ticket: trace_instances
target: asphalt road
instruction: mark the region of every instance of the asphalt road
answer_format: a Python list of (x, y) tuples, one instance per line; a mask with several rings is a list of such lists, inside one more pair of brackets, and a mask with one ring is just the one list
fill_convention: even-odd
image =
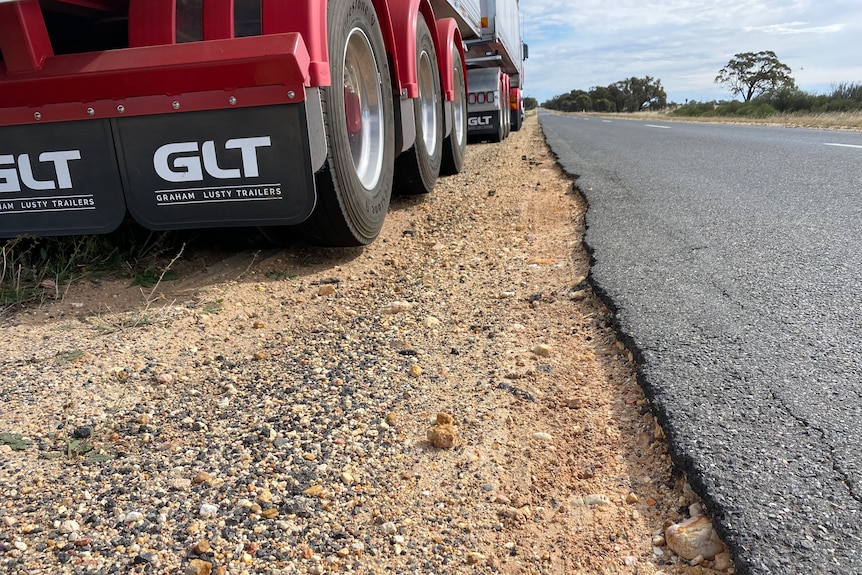
[(541, 113), (540, 118), (548, 143), (589, 201), (587, 241), (595, 260), (591, 278), (616, 310), (620, 328), (640, 359), (642, 383), (668, 435), (675, 458), (706, 503), (716, 527), (730, 547), (741, 574), (862, 574), (862, 133), (766, 127), (618, 120)]

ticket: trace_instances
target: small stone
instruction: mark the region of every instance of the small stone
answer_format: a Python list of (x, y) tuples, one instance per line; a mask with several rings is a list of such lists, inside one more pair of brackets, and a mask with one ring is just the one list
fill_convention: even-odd
[(385, 418), (386, 423), (391, 426), (395, 426), (397, 423), (397, 414), (393, 411), (389, 411), (391, 412), (388, 412)]
[(261, 514), (261, 516), (267, 519), (271, 519), (275, 518), (278, 514), (278, 509), (276, 508), (268, 508), (270, 509), (263, 510)]
[(458, 435), (457, 430), (454, 426), (452, 416), (441, 411), (437, 416), (436, 424), (431, 427), (427, 432), (426, 436), (429, 441), (434, 447), (448, 449), (453, 447), (457, 443)]
[(345, 471), (340, 474), (340, 481), (346, 485), (351, 485), (355, 482), (355, 478), (349, 471)]
[(76, 533), (80, 531), (80, 526), (77, 521), (73, 520), (64, 520), (60, 525), (58, 529), (59, 533), (63, 534), (67, 534)]
[(265, 323), (262, 321), (255, 321), (253, 324), (253, 328), (256, 329), (261, 329), (265, 328)]
[(200, 516), (205, 518), (209, 517), (213, 517), (217, 515), (218, 511), (218, 506), (211, 504), (201, 504), (199, 511)]
[(438, 318), (431, 316), (424, 318), (423, 325), (428, 328), (434, 328), (440, 326), (441, 322)]
[(211, 545), (206, 539), (198, 541), (195, 545), (192, 546), (191, 550), (193, 554), (201, 555), (207, 553), (211, 550)]
[(565, 400), (565, 404), (568, 408), (573, 409), (580, 409), (584, 407), (585, 403), (583, 399), (578, 397), (572, 397)]
[(538, 344), (531, 349), (532, 353), (538, 356), (543, 357), (548, 357), (551, 355), (552, 349), (549, 345), (545, 344)]
[(632, 492), (631, 492), (626, 495), (625, 499), (626, 503), (633, 504), (637, 503), (638, 502), (638, 498), (636, 494)]
[(547, 442), (553, 440), (553, 438), (550, 434), (543, 432), (536, 432), (531, 435), (532, 439), (539, 441), (543, 441)]
[(71, 436), (75, 439), (86, 439), (90, 438), (93, 434), (94, 430), (92, 426), (77, 426), (73, 431)]
[(13, 544), (13, 545), (17, 550), (21, 551), (25, 551), (29, 548), (25, 542), (18, 540), (16, 540)]
[(602, 494), (591, 494), (584, 497), (584, 504), (588, 506), (597, 506), (602, 507), (611, 505), (610, 499), (606, 496)]
[(417, 364), (415, 364), (415, 363), (411, 365), (410, 370), (410, 375), (413, 377), (419, 377), (422, 375), (422, 371), (421, 367)]
[(714, 568), (719, 571), (726, 571), (733, 567), (733, 562), (728, 551), (724, 551), (717, 554), (714, 559)]
[(412, 310), (414, 304), (404, 301), (393, 301), (384, 309), (384, 313), (391, 314), (396, 314)]
[(257, 497), (257, 501), (260, 503), (267, 503), (271, 501), (273, 497), (271, 490), (264, 488)]
[(136, 511), (131, 511), (125, 515), (124, 523), (134, 523), (143, 520), (144, 516), (143, 513)]
[(134, 557), (133, 563), (137, 565), (146, 565), (152, 563), (155, 556), (153, 553), (144, 551)]
[(192, 559), (189, 563), (185, 570), (185, 575), (210, 575), (212, 572), (212, 563), (198, 559)]
[(471, 565), (479, 565), (483, 564), (487, 561), (487, 557), (484, 554), (476, 552), (468, 552), (466, 556), (466, 562)]
[(673, 552), (687, 560), (692, 560), (701, 555), (705, 559), (711, 559), (726, 549), (724, 544), (714, 530), (710, 519), (704, 515), (697, 515), (684, 522), (672, 525), (666, 529), (665, 538), (668, 546)]
[(381, 525), (382, 532), (387, 535), (393, 535), (397, 532), (397, 528), (394, 522), (386, 522)]
[(192, 480), (192, 484), (200, 484), (205, 483), (212, 484), (212, 477), (208, 472), (202, 471), (195, 475), (195, 476)]
[(538, 257), (536, 258), (532, 258), (527, 261), (527, 265), (552, 265), (556, 264), (558, 260), (555, 258), (544, 258)]
[(318, 296), (322, 297), (329, 296), (335, 294), (336, 289), (334, 285), (330, 284), (321, 285), (318, 290)]
[(310, 497), (321, 497), (324, 491), (323, 486), (319, 485), (315, 485), (303, 490), (303, 494)]
[(439, 412), (436, 417), (436, 425), (454, 425), (454, 418), (450, 414), (443, 412)]
[(156, 380), (158, 384), (170, 384), (173, 380), (173, 375), (169, 373), (165, 373), (157, 375)]

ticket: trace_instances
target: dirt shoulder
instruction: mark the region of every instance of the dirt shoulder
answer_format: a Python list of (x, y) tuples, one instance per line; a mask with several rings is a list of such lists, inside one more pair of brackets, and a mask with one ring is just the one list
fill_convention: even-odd
[(588, 284), (589, 258), (582, 245), (585, 202), (555, 164), (534, 115), (504, 143), (470, 145), (464, 173), (443, 179), (429, 197), (395, 198), (381, 238), (367, 249), (332, 250), (304, 247), (209, 252), (195, 245), (169, 266), (178, 278), (146, 291), (122, 281), (86, 281), (58, 288), (59, 300), (0, 318), (4, 349), (0, 371), (0, 564), (7, 573), (138, 572), (143, 573), (629, 573), (633, 574), (733, 572), (725, 559), (684, 561), (665, 545), (664, 528), (687, 518), (696, 499), (673, 472), (666, 444), (635, 378), (637, 367), (613, 330), (613, 317)]

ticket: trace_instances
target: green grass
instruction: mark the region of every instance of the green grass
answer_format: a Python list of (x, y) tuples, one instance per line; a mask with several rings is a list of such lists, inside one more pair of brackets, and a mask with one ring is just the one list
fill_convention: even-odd
[(174, 272), (164, 272), (162, 266), (163, 257), (175, 255), (181, 240), (179, 235), (169, 232), (154, 233), (125, 226), (120, 230), (110, 235), (36, 238), (24, 237), (0, 241), (0, 312), (8, 306), (62, 299), (69, 285), (83, 278), (104, 276), (127, 277), (136, 285), (152, 287), (159, 281), (177, 279)]

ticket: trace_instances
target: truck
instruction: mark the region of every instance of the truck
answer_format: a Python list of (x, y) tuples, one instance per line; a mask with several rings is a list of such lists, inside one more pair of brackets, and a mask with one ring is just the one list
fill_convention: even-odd
[(468, 70), (468, 135), (473, 139), (489, 139), (498, 142), (507, 137), (510, 132), (520, 130), (523, 119), (523, 98), (522, 93), (523, 63), (528, 57), (528, 48), (521, 37), (520, 15), (518, 2), (510, 2), (499, 0), (481, 0), (481, 18), (479, 35), (467, 38), (468, 53), (466, 59)]
[(468, 55), (486, 46), (505, 53), (499, 62), (483, 61), (485, 66), (517, 66), (521, 56), (484, 31), (496, 20), (488, 6), (518, 13), (517, 0), (0, 0), (0, 238), (110, 233), (129, 217), (150, 230), (255, 227), (276, 243), (298, 234), (313, 244), (362, 247), (380, 234), (392, 193), (423, 194), (432, 191), (440, 174), (457, 174), (464, 166), (468, 129)]

